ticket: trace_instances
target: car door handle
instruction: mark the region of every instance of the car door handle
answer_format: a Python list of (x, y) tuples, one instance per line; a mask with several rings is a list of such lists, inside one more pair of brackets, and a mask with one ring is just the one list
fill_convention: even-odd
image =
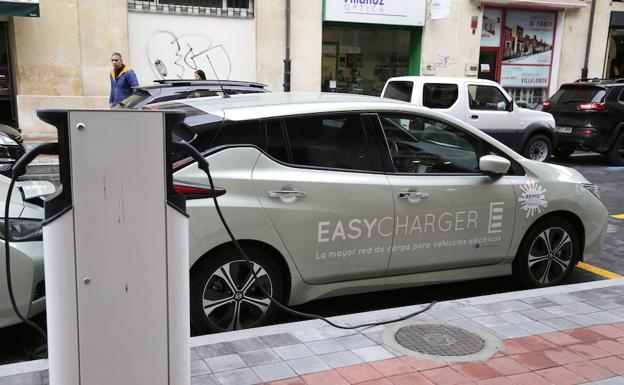
[(411, 192), (407, 191), (409, 192), (400, 192), (398, 196), (402, 199), (421, 199), (429, 197), (429, 194), (424, 192)]
[(269, 198), (290, 198), (303, 197), (307, 196), (307, 193), (303, 191), (295, 190), (270, 190), (268, 194)]
[(479, 116), (477, 115), (471, 115), (470, 119), (471, 118), (473, 120), (478, 120)]

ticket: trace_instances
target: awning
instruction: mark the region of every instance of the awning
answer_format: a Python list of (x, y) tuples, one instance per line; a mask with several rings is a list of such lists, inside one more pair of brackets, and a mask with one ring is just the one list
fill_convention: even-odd
[(566, 9), (581, 8), (590, 4), (585, 0), (550, 0), (546, 1), (542, 0), (483, 0), (482, 4), (501, 5), (518, 6), (530, 8), (538, 8), (545, 9), (543, 8), (554, 9)]
[(39, 0), (15, 0), (11, 1), (5, 0), (0, 2), (0, 16), (17, 16), (36, 17), (40, 16), (39, 4)]

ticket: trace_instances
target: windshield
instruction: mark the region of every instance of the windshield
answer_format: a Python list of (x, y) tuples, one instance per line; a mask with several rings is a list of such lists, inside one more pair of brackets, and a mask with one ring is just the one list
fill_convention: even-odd
[(595, 103), (603, 102), (607, 92), (604, 88), (581, 85), (583, 86), (563, 86), (552, 98), (553, 103), (564, 104), (575, 103), (597, 102)]

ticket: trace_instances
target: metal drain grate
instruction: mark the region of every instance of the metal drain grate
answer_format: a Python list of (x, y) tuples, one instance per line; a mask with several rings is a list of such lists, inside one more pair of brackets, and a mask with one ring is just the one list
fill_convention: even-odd
[(485, 340), (475, 334), (461, 328), (450, 325), (440, 324), (416, 324), (402, 327), (395, 332), (395, 339), (398, 344), (407, 349), (424, 354), (440, 356), (465, 356), (475, 354), (484, 349), (485, 345)]

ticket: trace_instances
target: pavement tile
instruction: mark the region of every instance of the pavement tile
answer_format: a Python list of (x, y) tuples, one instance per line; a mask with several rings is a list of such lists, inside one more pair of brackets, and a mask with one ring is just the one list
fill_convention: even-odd
[(42, 385), (43, 383), (42, 378), (40, 372), (31, 372), (27, 373), (2, 377), (0, 377), (0, 385)]
[(377, 345), (375, 342), (363, 335), (359, 334), (355, 334), (353, 335), (341, 337), (334, 339), (334, 341), (341, 345), (350, 350), (364, 347)]
[(518, 312), (513, 312), (509, 313), (503, 313), (498, 316), (501, 319), (511, 324), (514, 324), (530, 322), (534, 321), (534, 320), (530, 318), (525, 316)]
[(280, 357), (271, 349), (267, 348), (253, 351), (243, 352), (239, 354), (240, 358), (250, 367), (265, 365), (275, 363), (281, 361)]
[(208, 366), (206, 364), (203, 360), (199, 359), (200, 360), (191, 360), (191, 376), (203, 375), (212, 373)]
[(363, 382), (358, 384), (359, 385), (393, 385), (391, 381), (390, 383), (390, 380), (383, 378), (384, 379), (380, 379)]
[(473, 317), (488, 315), (489, 314), (484, 311), (474, 306), (459, 306), (455, 308), (454, 309), (455, 312), (466, 317), (472, 318)]
[(296, 373), (284, 362), (278, 362), (265, 365), (253, 367), (252, 369), (257, 376), (264, 382), (279, 380), (294, 377), (296, 377)]
[(504, 376), (509, 375), (523, 373), (530, 370), (518, 362), (509, 357), (501, 357), (499, 358), (494, 358), (484, 361), (485, 364), (499, 373)]
[(473, 317), (472, 320), (486, 327), (492, 327), (499, 326), (510, 325), (511, 323), (496, 316), (492, 315), (486, 315), (488, 316), (483, 316)]
[(564, 366), (568, 369), (588, 380), (594, 381), (609, 378), (614, 376), (614, 373), (592, 362), (588, 361), (583, 361), (585, 362), (572, 363)]
[(235, 351), (231, 343), (227, 342), (222, 342), (224, 343), (219, 343), (206, 345), (195, 347), (198, 355), (203, 358), (220, 356), (225, 355), (234, 354)]
[(529, 322), (517, 323), (516, 326), (525, 330), (534, 335), (538, 334), (542, 334), (556, 331), (558, 330), (545, 324), (541, 322), (535, 321), (531, 321)]
[(218, 373), (215, 374), (216, 377), (222, 385), (253, 385), (258, 384), (262, 382), (258, 377), (250, 368), (245, 368), (236, 370)]
[(533, 310), (520, 311), (520, 315), (521, 314), (535, 320), (540, 321), (547, 319), (556, 318), (557, 318), (557, 316), (551, 313), (545, 312), (544, 310), (540, 309), (531, 309)]
[(417, 371), (421, 371), (446, 366), (448, 365), (445, 363), (434, 361), (421, 359), (416, 357), (408, 356), (404, 356), (399, 358), (405, 362)]
[(318, 357), (312, 356), (287, 361), (287, 363), (298, 375), (302, 375), (331, 369), (325, 362)]
[(605, 324), (607, 325), (598, 325), (589, 327), (589, 330), (599, 333), (608, 338), (617, 338), (624, 337), (624, 330), (618, 328), (612, 325), (611, 325)]
[(399, 358), (394, 358), (392, 359), (384, 360), (372, 362), (369, 364), (372, 366), (386, 377), (413, 372), (416, 370), (410, 365), (409, 365)]
[(602, 324), (603, 322), (601, 321), (583, 314), (577, 314), (575, 315), (571, 315), (567, 317), (569, 320), (583, 327), (594, 326), (592, 325)]
[(624, 377), (612, 377), (612, 378), (596, 381), (591, 383), (591, 385), (620, 385), (624, 384)]
[(529, 349), (523, 345), (519, 343), (520, 342), (516, 339), (512, 339), (508, 340), (504, 340), (502, 344), (502, 347), (501, 352), (507, 355), (510, 355), (524, 353), (529, 352)]
[(521, 328), (516, 325), (505, 325), (489, 327), (490, 331), (498, 336), (503, 339), (509, 339), (514, 338), (525, 337), (533, 334), (525, 329)]
[(566, 318), (557, 317), (555, 318), (543, 319), (539, 321), (557, 330), (561, 331), (571, 329), (575, 329), (581, 327), (581, 325), (570, 320)]
[(351, 384), (383, 378), (384, 378), (384, 375), (367, 363), (355, 365), (334, 369)]
[(315, 354), (303, 344), (295, 344), (293, 345), (288, 345), (276, 347), (273, 349), (282, 359), (287, 360), (295, 359), (305, 357), (312, 356)]
[(265, 336), (260, 336), (261, 341), (269, 347), (279, 347), (283, 346), (288, 345), (300, 344), (302, 342), (299, 339), (290, 333), (282, 333), (278, 334)]
[(524, 373), (513, 375), (507, 377), (513, 384), (520, 385), (552, 385), (552, 383), (541, 376), (531, 372), (532, 373)]
[(555, 332), (551, 333), (547, 333), (539, 336), (556, 345), (560, 346), (564, 346), (576, 344), (581, 343), (582, 341), (569, 335), (569, 334), (562, 332)]
[(251, 351), (262, 349), (268, 347), (259, 337), (253, 337), (255, 338), (250, 338), (239, 340), (230, 341), (230, 342), (236, 353)]
[(216, 375), (209, 374), (211, 375), (207, 375), (195, 376), (191, 377), (191, 385), (221, 385), (219, 381), (215, 376)]
[(308, 385), (299, 377), (293, 377), (295, 378), (291, 378), (277, 381), (268, 382), (262, 385)]
[(329, 371), (309, 374), (302, 376), (303, 379), (307, 385), (350, 385), (343, 377), (333, 370)]
[(371, 347), (366, 347), (354, 349), (353, 348), (352, 352), (365, 362), (375, 361), (380, 360), (394, 358), (394, 355), (384, 348), (380, 346), (369, 346)]
[(341, 351), (320, 355), (319, 356), (326, 364), (332, 368), (337, 368), (352, 365), (363, 363), (363, 361), (358, 357), (350, 351)]
[(557, 346), (544, 339), (538, 336), (529, 336), (527, 337), (520, 338), (516, 340), (519, 344), (525, 347), (530, 351), (539, 351), (554, 348)]
[[(558, 305), (558, 303), (551, 301), (551, 300), (544, 297), (532, 297), (530, 298), (526, 298), (522, 299), (522, 302), (524, 302), (536, 308), (540, 308), (554, 306)], [(577, 301), (579, 300), (574, 300)]]
[(607, 357), (613, 355), (613, 354), (607, 352), (596, 346), (590, 345), (576, 344), (578, 345), (571, 345), (566, 348), (576, 354), (586, 359), (590, 360), (602, 358)]
[(483, 380), (477, 382), (478, 385), (515, 385), (512, 381), (505, 377), (498, 377), (494, 378)]
[(609, 323), (619, 322), (624, 320), (624, 310), (620, 309), (613, 309), (613, 310), (590, 313), (585, 314), (594, 319), (598, 320), (600, 324)]
[(531, 352), (510, 356), (515, 360), (524, 366), (528, 368), (533, 371), (547, 368), (552, 367), (558, 366), (560, 365), (551, 360), (539, 352)]
[(585, 360), (584, 358), (566, 349), (562, 348), (551, 349), (545, 350), (541, 352), (544, 356), (560, 365), (563, 365), (575, 362), (580, 362)]
[(617, 342), (613, 340), (600, 340), (602, 341), (597, 341), (591, 344), (592, 345), (597, 347), (613, 355), (624, 355), (624, 344)]
[(600, 359), (593, 360), (594, 363), (601, 366), (618, 375), (624, 375), (624, 359), (619, 357), (611, 356), (613, 357), (608, 357)]
[(322, 354), (331, 353), (344, 350), (346, 349), (343, 346), (333, 340), (324, 340), (320, 341), (316, 341), (305, 343), (306, 348), (307, 347), (316, 354)]
[(610, 324), (613, 326), (621, 329), (624, 330), (624, 322), (620, 322), (618, 323)]
[(206, 358), (205, 357), (204, 361), (213, 373), (221, 372), (226, 371), (230, 371), (247, 367), (247, 364), (236, 354), (231, 354), (229, 355), (221, 356)]
[(488, 366), (482, 363), (477, 362), (473, 363), (468, 363), (452, 364), (451, 367), (466, 378), (466, 379), (476, 381), (495, 377), (500, 376), (500, 374)]
[(592, 305), (598, 308), (605, 310), (611, 310), (616, 309), (621, 307), (623, 305), (613, 300), (601, 299), (591, 300)]
[(418, 373), (424, 376), (432, 382), (436, 384), (450, 385), (454, 385), (463, 383), (467, 382), (468, 379), (450, 367), (441, 367), (420, 372)]
[(383, 344), (382, 333), (383, 332), (368, 332), (363, 334), (365, 335), (365, 336), (374, 341), (378, 344)]
[(557, 294), (553, 295), (550, 295), (547, 297), (549, 301), (556, 303), (560, 305), (565, 305), (579, 302), (578, 299), (567, 294)]
[(549, 313), (553, 314), (557, 316), (562, 317), (579, 314), (583, 313), (579, 310), (570, 305), (558, 305), (556, 306), (547, 307), (543, 308), (543, 310)]
[(543, 377), (547, 380), (556, 385), (572, 385), (581, 384), (587, 381), (587, 380), (564, 367), (555, 367), (541, 370), (534, 373), (536, 373)]
[(192, 360), (196, 360), (201, 358), (201, 357), (197, 352), (195, 349), (196, 348), (191, 348), (190, 351), (190, 359)]
[(388, 378), (393, 385), (435, 385), (420, 373), (410, 373), (391, 377)]

